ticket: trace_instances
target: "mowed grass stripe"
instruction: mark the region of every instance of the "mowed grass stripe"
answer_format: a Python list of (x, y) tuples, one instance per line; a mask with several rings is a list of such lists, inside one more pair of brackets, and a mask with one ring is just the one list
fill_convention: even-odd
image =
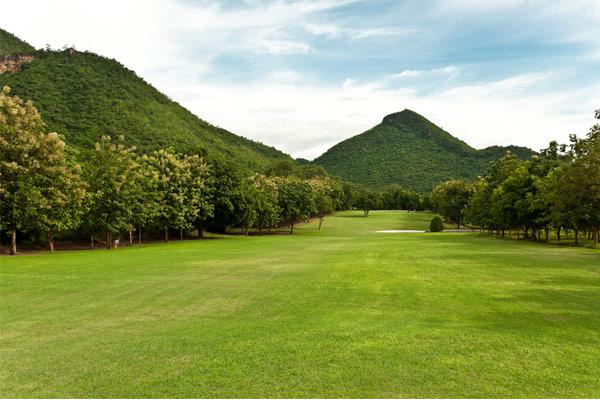
[(427, 229), (431, 213), (374, 212), (366, 219), (357, 212), (346, 212), (327, 218), (320, 232), (314, 224), (305, 224), (292, 236), (233, 237), (217, 236), (211, 240), (177, 242), (110, 251), (81, 251), (0, 259), (1, 345), (0, 394), (5, 397), (499, 397), (600, 397), (600, 255), (597, 251), (482, 238), (475, 234), (379, 234), (382, 229)]

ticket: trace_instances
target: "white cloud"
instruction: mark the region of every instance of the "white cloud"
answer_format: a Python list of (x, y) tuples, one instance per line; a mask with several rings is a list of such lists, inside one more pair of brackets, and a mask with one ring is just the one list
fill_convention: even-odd
[[(223, 83), (216, 65), (220, 57), (241, 54), (258, 61), (262, 57), (301, 57), (314, 56), (311, 38), (342, 38), (363, 44), (371, 38), (408, 35), (416, 33), (402, 26), (376, 25), (358, 27), (337, 18), (324, 18), (322, 13), (356, 0), (246, 2), (239, 7), (225, 8), (218, 3), (208, 1), (193, 4), (170, 0), (84, 2), (77, 0), (8, 1), (2, 7), (2, 27), (42, 48), (47, 42), (56, 48), (67, 44), (117, 59), (204, 119), (242, 135), (257, 139), (298, 156), (313, 158), (337, 142), (366, 130), (380, 122), (384, 115), (407, 108), (415, 110), (473, 146), (480, 147), (496, 144), (516, 144), (539, 148), (552, 139), (565, 140), (570, 132), (585, 133), (592, 122), (592, 111), (600, 106), (600, 80), (586, 87), (577, 84), (552, 86), (545, 83), (557, 79), (554, 71), (542, 73), (517, 73), (506, 79), (487, 78), (485, 82), (456, 83), (463, 75), (465, 64), (433, 68), (412, 66), (410, 59), (398, 65), (400, 72), (367, 79), (348, 78), (345, 82), (320, 79), (318, 70), (296, 70), (294, 63), (274, 63), (266, 70), (259, 68), (252, 80)], [(597, 3), (580, 1), (538, 6), (533, 18), (564, 21), (571, 28), (563, 41), (590, 44), (589, 60), (599, 60), (600, 10)], [(531, 6), (530, 2), (486, 2), (485, 7), (475, 7), (470, 0), (440, 3), (433, 12), (445, 20), (457, 15), (486, 13)], [(436, 91), (422, 92), (423, 83), (446, 83)], [(423, 52), (435, 57), (435, 48), (423, 48)], [(416, 36), (424, 35), (437, 26), (429, 26)], [(377, 62), (380, 58), (364, 59), (364, 65)], [(434, 35), (437, 41), (445, 33), (441, 30)], [(460, 17), (453, 22), (460, 25)]]
[[(226, 128), (269, 143), (298, 157), (314, 158), (339, 141), (364, 131), (380, 122), (384, 115), (408, 108), (420, 113), (456, 136), (477, 148), (493, 145), (522, 145), (537, 149), (544, 147), (552, 139), (566, 141), (570, 132), (584, 134), (593, 122), (593, 111), (600, 103), (600, 82), (594, 87), (584, 89), (544, 92), (534, 91), (550, 74), (528, 74), (477, 85), (466, 85), (426, 95), (419, 95), (417, 89), (387, 89), (378, 82), (357, 83), (350, 80), (337, 87), (262, 82), (256, 85), (228, 86), (196, 85), (185, 95), (175, 92), (174, 97), (203, 117)], [(204, 93), (198, 97), (192, 93)]]

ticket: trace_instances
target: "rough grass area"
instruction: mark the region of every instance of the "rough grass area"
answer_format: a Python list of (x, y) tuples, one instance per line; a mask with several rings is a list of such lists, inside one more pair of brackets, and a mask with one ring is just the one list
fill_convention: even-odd
[(366, 220), (356, 211), (328, 218), (320, 232), (313, 223), (301, 226), (293, 236), (219, 237), (215, 240), (187, 241), (107, 251), (78, 251), (0, 259), (0, 397), (600, 397), (600, 253), (594, 250), (481, 238), (477, 234), (437, 233), (387, 235), (374, 232), (387, 229), (428, 229), (431, 213), (373, 212)]

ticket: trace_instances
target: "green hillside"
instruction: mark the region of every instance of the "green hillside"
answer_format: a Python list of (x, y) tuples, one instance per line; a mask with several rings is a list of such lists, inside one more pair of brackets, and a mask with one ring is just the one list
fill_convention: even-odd
[(102, 57), (92, 53), (67, 51), (38, 51), (34, 61), (21, 67), (20, 72), (0, 74), (0, 86), (9, 85), (13, 93), (23, 98), (32, 100), (41, 113), (49, 129), (65, 136), (68, 143), (80, 148), (91, 147), (102, 134), (119, 135), (124, 133), (128, 144), (135, 145), (145, 151), (172, 145), (178, 151), (204, 154), (212, 158), (225, 159), (246, 170), (259, 170), (275, 159), (291, 159), (287, 155), (273, 148), (241, 137), (205, 122), (157, 90), (133, 72), (114, 60)]
[(404, 111), (386, 116), (380, 124), (361, 134), (340, 142), (313, 162), (322, 165), (332, 174), (352, 182), (369, 187), (380, 189), (391, 184), (398, 184), (425, 194), (436, 184), (453, 178), (472, 179), (483, 173), (491, 161), (500, 157), (508, 150), (523, 158), (530, 157), (534, 152), (526, 148), (513, 146), (507, 147), (495, 146), (481, 150), (477, 150), (438, 127), (420, 115), (410, 110)]
[(25, 42), (21, 40), (12, 34), (1, 29), (0, 30), (0, 57), (10, 54), (27, 54), (32, 53), (36, 50), (32, 46)]

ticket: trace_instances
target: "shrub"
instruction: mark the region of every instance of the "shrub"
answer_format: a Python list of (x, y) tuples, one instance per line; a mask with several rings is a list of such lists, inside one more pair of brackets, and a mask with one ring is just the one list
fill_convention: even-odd
[(444, 230), (443, 222), (441, 218), (438, 215), (431, 220), (430, 227), (430, 231), (433, 232), (440, 232)]

